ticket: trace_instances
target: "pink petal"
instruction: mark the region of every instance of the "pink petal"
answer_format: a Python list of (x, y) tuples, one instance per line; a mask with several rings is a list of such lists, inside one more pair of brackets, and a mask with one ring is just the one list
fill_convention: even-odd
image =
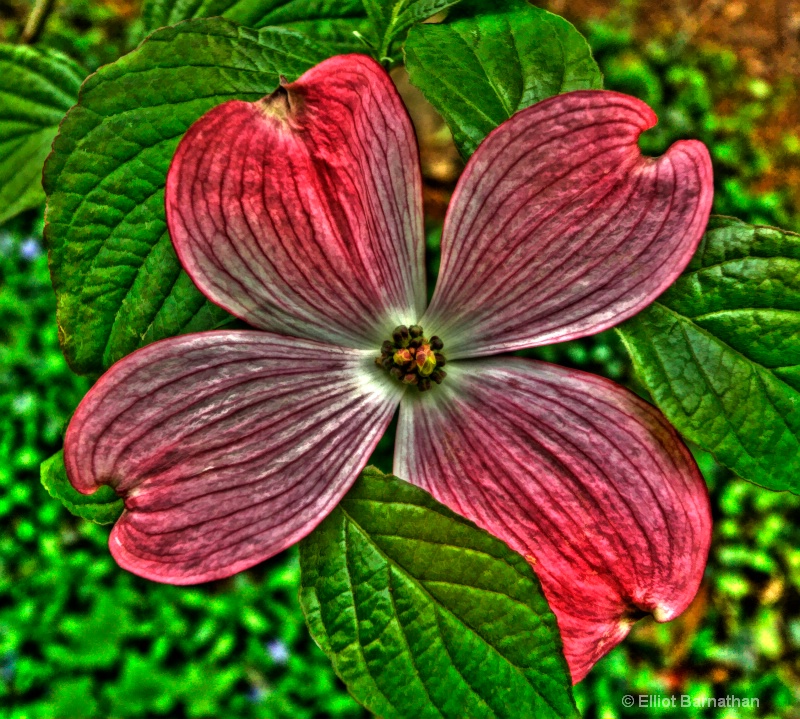
[(272, 556), (305, 536), (328, 514), (353, 483), (388, 424), (399, 399), (399, 389), (388, 385), (374, 364), (373, 354), (259, 332), (221, 331), (181, 336), (150, 345), (117, 362), (96, 384), (81, 403), (70, 424), (65, 438), (65, 462), (70, 481), (77, 490), (88, 494), (102, 484), (110, 484), (125, 500), (126, 509), (114, 527), (108, 543), (120, 566), (149, 579), (176, 584), (190, 584), (229, 576)]
[(329, 59), (257, 103), (231, 101), (212, 109), (191, 127), (177, 148), (166, 182), (166, 212), (171, 237), (181, 262), (201, 291), (214, 302), (258, 328), (355, 347), (378, 347), (396, 325), (417, 322), (425, 308), (424, 249), (420, 168), (414, 130), (400, 97), (386, 72), (374, 61), (358, 54)]
[(651, 612), (659, 622), (674, 618), (688, 606), (700, 585), (710, 543), (711, 519), (706, 486), (690, 454), (660, 412), (617, 384), (596, 376), (530, 360), (505, 358), (449, 364), (446, 382), (427, 394), (407, 393), (402, 400), (394, 472), (432, 493), (437, 499), (509, 544), (532, 563), (559, 624), (574, 683), (583, 679), (595, 662), (624, 638), (638, 617)]
[(657, 118), (647, 105), (634, 98), (606, 91), (581, 91), (560, 95), (521, 111), (490, 134), (470, 159), (455, 191), (444, 226), (440, 277), (431, 305), (421, 325), (443, 339), (449, 358), (485, 355), (573, 339), (611, 327), (647, 306), (674, 281), (692, 257), (708, 220), (713, 196), (712, 170), (706, 146), (696, 141), (678, 141), (658, 160), (642, 156), (636, 143), (641, 133), (655, 125)]

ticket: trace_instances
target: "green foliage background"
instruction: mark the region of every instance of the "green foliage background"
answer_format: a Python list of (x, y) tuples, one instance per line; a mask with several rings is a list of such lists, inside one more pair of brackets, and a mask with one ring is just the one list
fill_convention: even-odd
[[(304, 628), (297, 597), (299, 569), (295, 550), (230, 580), (193, 588), (164, 587), (119, 571), (105, 548), (108, 529), (74, 518), (46, 494), (38, 479), (38, 464), (58, 449), (63, 427), (89, 385), (69, 372), (58, 348), (53, 296), (41, 243), (41, 216), (33, 211), (0, 228), (0, 621), (0, 708), (12, 718), (153, 717), (250, 717), (291, 718), (364, 717)], [(700, 599), (681, 620), (664, 626), (647, 619), (575, 689), (578, 702), (586, 717), (638, 717), (643, 709), (622, 707), (623, 695), (688, 693), (694, 698), (730, 695), (759, 698), (759, 709), (646, 709), (646, 716), (735, 717), (798, 717), (800, 682), (800, 497), (769, 492), (737, 479), (700, 454), (699, 458), (711, 489), (716, 528), (711, 557)], [(714, 159), (718, 192), (714, 211), (800, 231), (800, 218), (792, 214), (790, 199), (778, 193), (756, 195), (747, 189), (774, 162), (751, 140), (756, 121), (785, 90), (743, 76), (732, 55), (697, 51), (655, 40), (646, 45), (636, 43), (622, 16), (584, 29), (606, 76), (606, 87), (634, 94), (654, 106), (662, 122), (641, 142), (646, 152), (658, 153), (679, 137), (697, 137), (708, 143)], [(67, 2), (50, 21), (44, 40), (92, 69), (127, 50), (140, 28), (106, 6)], [(613, 332), (595, 338), (536, 351), (536, 355), (630, 382), (629, 365)], [(378, 448), (373, 462), (390, 470), (390, 439)], [(734, 111), (721, 116), (714, 108), (728, 98), (736, 98)], [(785, 152), (798, 152), (800, 137), (786, 136)], [(431, 251), (436, 250), (437, 232), (430, 233)], [(13, 40), (7, 25), (0, 34)]]

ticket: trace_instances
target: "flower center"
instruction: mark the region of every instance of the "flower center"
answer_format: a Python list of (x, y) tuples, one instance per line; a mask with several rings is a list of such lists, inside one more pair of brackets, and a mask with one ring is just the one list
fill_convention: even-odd
[(447, 363), (441, 351), (444, 345), (440, 338), (435, 336), (427, 339), (422, 328), (418, 324), (407, 327), (402, 325), (395, 328), (392, 334), (392, 339), (383, 342), (380, 356), (376, 358), (376, 364), (384, 369), (393, 377), (404, 384), (416, 386), (421, 392), (429, 390), (433, 383), (440, 384), (447, 375), (442, 368)]

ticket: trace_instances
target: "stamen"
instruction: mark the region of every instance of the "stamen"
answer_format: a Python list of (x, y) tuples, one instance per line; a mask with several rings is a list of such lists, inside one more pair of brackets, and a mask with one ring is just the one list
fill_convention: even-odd
[(430, 349), (428, 345), (424, 345), (417, 351), (415, 360), (417, 365), (419, 374), (422, 376), (429, 376), (434, 370), (437, 364), (434, 353)]
[(412, 356), (411, 352), (407, 349), (400, 349), (395, 352), (393, 358), (394, 364), (399, 366), (403, 366), (412, 363)]
[(399, 348), (403, 348), (407, 347), (410, 335), (407, 327), (403, 326), (397, 326), (392, 334), (395, 346)]

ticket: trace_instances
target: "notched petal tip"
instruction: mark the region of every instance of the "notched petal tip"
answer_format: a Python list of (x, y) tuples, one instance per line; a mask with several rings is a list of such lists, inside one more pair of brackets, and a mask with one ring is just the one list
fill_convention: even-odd
[(713, 179), (709, 153), (700, 141), (678, 141), (661, 158), (644, 157), (639, 147), (640, 134), (656, 125), (656, 114), (641, 100), (609, 91), (582, 91), (560, 95), (520, 111), (490, 134), (470, 159), (454, 193), (443, 230), (441, 271), (432, 302), (422, 321), (443, 334), (454, 358), (482, 356), (574, 339), (612, 327), (647, 306), (679, 276), (695, 252), (707, 224), (713, 198)]
[(167, 176), (165, 202), (169, 233), (182, 266), (205, 296), (236, 316), (261, 329), (363, 349), (371, 348), (399, 321), (416, 321), (424, 310), (425, 289), (421, 175), (416, 140), (410, 119), (388, 74), (372, 60), (362, 55), (335, 56), (317, 65), (291, 83), (284, 78), (273, 92), (256, 102), (230, 101), (210, 110), (190, 127), (177, 148)]
[(300, 100), (294, 93), (290, 93), (289, 85), (284, 82), (285, 78), (282, 76), (281, 84), (271, 93), (255, 103), (255, 105), (261, 113), (270, 118), (274, 118), (284, 124), (288, 124), (290, 118)]

